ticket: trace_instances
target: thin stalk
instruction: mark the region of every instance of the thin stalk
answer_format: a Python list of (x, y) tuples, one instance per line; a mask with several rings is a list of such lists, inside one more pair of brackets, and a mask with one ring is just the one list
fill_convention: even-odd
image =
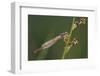
[[(64, 52), (63, 52), (62, 59), (64, 59), (66, 54), (69, 52), (70, 49), (70, 46), (68, 46), (67, 44), (65, 45), (65, 47), (64, 47)], [(73, 31), (73, 26), (75, 21), (75, 18), (73, 18), (72, 26), (71, 26), (71, 29), (69, 34), (68, 41), (67, 43), (69, 43), (70, 40), (70, 37), (71, 37)], [(66, 42), (65, 42), (66, 43)]]
[(71, 28), (69, 35), (69, 37), (71, 37), (73, 30), (73, 26), (75, 21), (75, 17), (74, 16)]
[(62, 58), (63, 60), (65, 57), (66, 53), (68, 53), (70, 49), (71, 48), (66, 46), (64, 49), (64, 52)]

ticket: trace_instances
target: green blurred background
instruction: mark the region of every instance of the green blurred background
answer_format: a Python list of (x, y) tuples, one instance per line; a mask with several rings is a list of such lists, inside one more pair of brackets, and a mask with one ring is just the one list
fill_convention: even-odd
[[(29, 61), (34, 60), (48, 60), (57, 59), (61, 59), (64, 49), (65, 44), (63, 40), (61, 40), (48, 49), (42, 50), (39, 52), (35, 54), (32, 52), (34, 51), (39, 48), (40, 48), (43, 43), (55, 37), (61, 33), (65, 32), (67, 32), (65, 31), (70, 32), (70, 27), (71, 29), (73, 17), (65, 16), (51, 16), (35, 15), (28, 15), (28, 59)], [(65, 59), (74, 59), (78, 58), (76, 59), (83, 58), (88, 58), (88, 19), (86, 16), (86, 24), (84, 25), (82, 25), (76, 29), (75, 30), (72, 35), (72, 37), (74, 37), (79, 40), (79, 44), (71, 48), (69, 52), (68, 53), (67, 55), (66, 53)], [(80, 19), (78, 18), (80, 17), (75, 17), (76, 20)]]

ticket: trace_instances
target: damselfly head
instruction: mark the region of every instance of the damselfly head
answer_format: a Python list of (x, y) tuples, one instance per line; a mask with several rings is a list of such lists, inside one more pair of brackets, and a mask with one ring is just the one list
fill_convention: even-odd
[(66, 35), (68, 35), (68, 33), (66, 32), (59, 34), (63, 37)]
[(67, 34), (67, 32), (66, 32), (62, 33), (60, 34), (63, 35)]

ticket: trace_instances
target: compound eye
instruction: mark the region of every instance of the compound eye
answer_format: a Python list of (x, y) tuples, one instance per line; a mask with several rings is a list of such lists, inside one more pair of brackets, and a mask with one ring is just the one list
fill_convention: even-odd
[(64, 38), (68, 36), (68, 33), (66, 32), (59, 34)]

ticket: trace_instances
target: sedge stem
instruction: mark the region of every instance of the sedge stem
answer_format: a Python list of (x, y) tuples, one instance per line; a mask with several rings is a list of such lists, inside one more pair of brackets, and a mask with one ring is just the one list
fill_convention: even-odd
[[(63, 51), (62, 59), (64, 59), (66, 54), (68, 53), (70, 49), (70, 45), (68, 45), (66, 44), (64, 48), (64, 53)], [(69, 35), (67, 44), (68, 42), (69, 44), (70, 40), (73, 30), (73, 26), (75, 21), (75, 17), (74, 16), (72, 23), (71, 29)], [(66, 42), (65, 41), (65, 43), (66, 43)]]

